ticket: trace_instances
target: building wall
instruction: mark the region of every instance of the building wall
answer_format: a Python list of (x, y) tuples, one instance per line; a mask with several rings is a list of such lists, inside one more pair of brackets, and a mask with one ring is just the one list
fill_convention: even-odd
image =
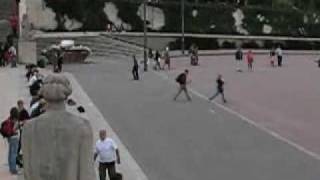
[(6, 40), (6, 36), (11, 33), (10, 18), (10, 16), (15, 12), (13, 11), (15, 6), (14, 5), (15, 0), (0, 0), (0, 42), (4, 42)]

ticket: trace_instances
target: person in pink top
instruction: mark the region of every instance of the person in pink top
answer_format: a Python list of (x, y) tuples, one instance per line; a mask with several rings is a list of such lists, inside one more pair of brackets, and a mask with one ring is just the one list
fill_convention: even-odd
[(254, 59), (254, 55), (252, 51), (253, 50), (249, 50), (247, 53), (246, 58), (247, 58), (248, 68), (249, 71), (253, 71), (253, 65)]

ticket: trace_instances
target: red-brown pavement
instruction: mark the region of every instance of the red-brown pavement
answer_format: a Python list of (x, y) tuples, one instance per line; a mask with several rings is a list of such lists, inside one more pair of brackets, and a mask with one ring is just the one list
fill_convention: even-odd
[[(274, 132), (316, 154), (320, 155), (320, 112), (319, 108), (320, 104), (320, 70), (314, 61), (318, 57), (314, 55), (288, 55), (284, 56), (284, 66), (281, 68), (277, 67), (273, 68), (269, 66), (269, 57), (266, 55), (261, 55), (255, 56), (254, 72), (248, 72), (245, 60), (243, 64), (244, 73), (236, 72), (236, 63), (233, 56), (227, 56), (206, 56), (200, 57), (200, 66), (194, 67), (190, 66), (189, 58), (185, 57), (177, 58), (172, 60), (173, 71), (167, 72), (172, 79), (185, 69), (189, 69), (192, 81), (191, 86), (194, 90), (205, 96), (211, 96), (216, 90), (215, 80), (218, 74), (222, 74), (226, 83), (225, 92), (228, 102), (225, 106), (239, 113), (267, 129)], [(222, 98), (217, 97), (216, 101), (220, 103)]]

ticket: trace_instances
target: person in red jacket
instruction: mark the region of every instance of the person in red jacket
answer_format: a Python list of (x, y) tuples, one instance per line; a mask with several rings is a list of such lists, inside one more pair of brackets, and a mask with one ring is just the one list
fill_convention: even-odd
[(253, 53), (250, 49), (247, 53), (246, 58), (247, 58), (248, 68), (249, 71), (253, 71), (253, 67), (254, 57)]

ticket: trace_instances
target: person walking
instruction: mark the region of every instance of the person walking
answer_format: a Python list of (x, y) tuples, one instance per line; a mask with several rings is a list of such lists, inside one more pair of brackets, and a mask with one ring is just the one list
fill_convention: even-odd
[(275, 67), (275, 59), (276, 53), (274, 48), (272, 48), (270, 52), (270, 63), (271, 67)]
[(147, 63), (149, 66), (149, 64), (152, 60), (154, 56), (153, 54), (153, 50), (150, 48), (148, 51), (148, 59)]
[(209, 98), (209, 101), (211, 101), (217, 97), (217, 96), (221, 94), (223, 102), (225, 103), (228, 101), (225, 99), (224, 90), (224, 85), (225, 83), (223, 79), (221, 74), (219, 74), (217, 79), (216, 81), (217, 87), (217, 91), (213, 96)]
[(282, 67), (283, 55), (283, 51), (280, 45), (279, 45), (277, 49), (276, 48), (276, 52), (278, 63), (278, 67)]
[(165, 66), (167, 66), (169, 71), (171, 67), (171, 61), (169, 51), (169, 47), (167, 47), (164, 53), (164, 61), (163, 68), (161, 69), (165, 69)]
[(63, 61), (64, 57), (64, 53), (63, 49), (61, 49), (58, 51), (57, 58), (57, 72), (60, 73), (62, 72)]
[(243, 57), (243, 52), (241, 48), (238, 48), (235, 54), (236, 66), (236, 71), (238, 72), (242, 72), (242, 68), (241, 68)]
[(106, 180), (106, 170), (108, 170), (108, 175), (110, 180), (112, 180), (117, 177), (116, 166), (116, 161), (119, 165), (120, 163), (120, 154), (117, 146), (115, 142), (111, 138), (107, 137), (107, 131), (105, 130), (100, 130), (99, 135), (100, 139), (96, 142), (96, 149), (94, 155), (94, 160), (96, 160), (98, 156), (99, 157), (98, 162), (99, 160), (99, 174), (100, 180)]
[(133, 79), (135, 80), (139, 80), (139, 65), (137, 60), (135, 56), (133, 56), (133, 63), (134, 61), (132, 71)]
[(177, 76), (176, 81), (179, 85), (179, 89), (178, 92), (174, 98), (174, 100), (175, 102), (177, 98), (182, 92), (183, 90), (185, 94), (189, 102), (190, 100), (191, 102), (191, 98), (188, 92), (187, 85), (188, 84), (192, 81), (188, 80), (189, 71), (187, 68), (185, 71)]
[(249, 50), (246, 57), (247, 58), (248, 68), (249, 71), (253, 71), (253, 67), (254, 57), (253, 52), (250, 50)]
[(155, 63), (154, 69), (157, 70), (161, 70), (161, 66), (160, 62), (161, 56), (160, 52), (157, 50), (155, 54), (155, 55), (154, 59)]

